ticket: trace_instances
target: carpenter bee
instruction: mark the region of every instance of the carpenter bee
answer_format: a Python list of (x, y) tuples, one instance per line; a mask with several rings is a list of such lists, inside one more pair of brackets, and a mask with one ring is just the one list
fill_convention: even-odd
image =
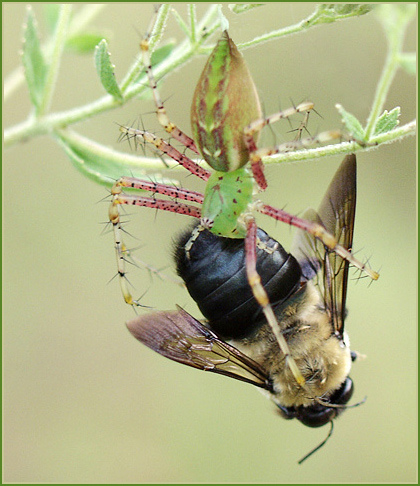
[[(353, 382), (349, 376), (351, 364), (357, 354), (350, 351), (348, 339), (344, 329), (349, 264), (308, 233), (298, 229), (293, 245), (292, 254), (287, 253), (280, 244), (258, 229), (257, 269), (276, 316), (281, 333), (286, 341), (290, 352), (287, 357), (281, 350), (248, 284), (245, 266), (245, 252), (243, 240), (223, 238), (206, 231), (202, 231), (187, 255), (184, 249), (192, 231), (180, 236), (175, 246), (175, 258), (178, 272), (206, 319), (201, 322), (180, 308), (174, 311), (158, 312), (139, 317), (127, 323), (128, 329), (140, 341), (163, 356), (195, 368), (221, 374), (250, 383), (262, 389), (276, 405), (281, 415), (287, 419), (296, 418), (306, 426), (317, 427), (330, 423), (331, 427), (328, 437), (302, 461), (325, 443), (332, 431), (332, 422), (345, 408), (353, 393)], [(344, 248), (351, 250), (356, 206), (356, 156), (348, 155), (343, 161), (332, 181), (317, 212), (311, 209), (305, 211), (304, 218), (322, 224)], [(298, 383), (292, 367), (297, 367), (305, 382)]]

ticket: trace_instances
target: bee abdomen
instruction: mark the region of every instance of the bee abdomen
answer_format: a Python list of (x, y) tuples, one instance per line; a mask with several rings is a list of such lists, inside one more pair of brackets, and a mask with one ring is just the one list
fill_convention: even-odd
[[(245, 249), (244, 240), (219, 237), (204, 229), (193, 244), (188, 258), (185, 251), (185, 245), (191, 234), (190, 230), (183, 234), (175, 243), (175, 257), (178, 274), (184, 281), (190, 294), (197, 304), (212, 329), (224, 339), (240, 339), (254, 334), (265, 322), (260, 305), (255, 300), (247, 279), (245, 264)], [(259, 228), (258, 235), (262, 248), (257, 248), (257, 269), (273, 307), (278, 307), (285, 302), (300, 288), (301, 269), (296, 259), (285, 251), (283, 247)]]

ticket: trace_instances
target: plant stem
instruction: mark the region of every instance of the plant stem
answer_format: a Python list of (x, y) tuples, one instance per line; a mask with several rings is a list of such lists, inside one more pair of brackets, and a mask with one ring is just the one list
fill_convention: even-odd
[[(374, 132), (377, 120), (380, 115), (383, 111), (386, 98), (396, 73), (400, 65), (399, 61), (402, 54), (402, 47), (407, 25), (410, 18), (408, 15), (398, 15), (398, 10), (394, 10), (394, 14), (393, 18), (388, 20), (388, 28), (384, 25), (387, 31), (388, 51), (383, 70), (377, 86), (371, 111), (369, 115), (365, 131), (367, 140), (369, 141)], [(388, 10), (388, 16), (392, 15), (393, 10)], [(387, 13), (382, 13), (382, 16), (387, 15)]]
[(365, 152), (377, 149), (379, 145), (391, 143), (406, 137), (416, 135), (416, 120), (385, 133), (371, 137), (369, 145), (364, 147), (355, 142), (347, 142), (309, 149), (277, 154), (269, 157), (265, 157), (263, 161), (265, 165), (276, 163), (308, 160), (328, 156), (348, 154), (361, 151)]

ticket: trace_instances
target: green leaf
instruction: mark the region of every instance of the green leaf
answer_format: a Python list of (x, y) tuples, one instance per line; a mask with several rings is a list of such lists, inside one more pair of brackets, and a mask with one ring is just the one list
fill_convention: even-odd
[(375, 127), (375, 135), (377, 135), (388, 132), (396, 127), (399, 123), (398, 119), (400, 115), (400, 107), (397, 107), (389, 112), (386, 109), (384, 112), (377, 120)]
[(322, 4), (317, 6), (317, 8), (315, 12), (307, 22), (306, 28), (318, 24), (331, 23), (339, 20), (356, 16), (360, 16), (368, 13), (372, 10), (373, 6), (368, 4)]
[(59, 17), (60, 11), (60, 4), (49, 3), (44, 5), (43, 4), (44, 10), (44, 16), (46, 23), (47, 29), (50, 34), (54, 32)]
[(93, 32), (86, 32), (84, 33), (78, 34), (67, 39), (66, 44), (66, 48), (80, 54), (84, 54), (92, 52), (102, 39), (105, 39), (104, 35), (99, 33)]
[(400, 55), (399, 60), (400, 65), (407, 73), (411, 75), (415, 75), (417, 71), (417, 67), (416, 64), (417, 58), (416, 53), (404, 53)]
[(115, 66), (111, 63), (110, 57), (110, 53), (108, 51), (108, 46), (106, 40), (102, 39), (95, 49), (94, 57), (96, 69), (98, 73), (101, 82), (106, 91), (116, 99), (119, 101), (123, 101), (123, 96), (115, 78), (114, 69)]
[(28, 87), (31, 100), (34, 106), (38, 108), (41, 104), (44, 94), (46, 78), (47, 78), (48, 67), (42, 52), (39, 39), (37, 23), (31, 7), (28, 6), (26, 23), (24, 31), (24, 40), (22, 61), (23, 63), (25, 76)]
[(155, 50), (152, 54), (151, 59), (151, 63), (153, 67), (157, 66), (159, 64), (169, 57), (175, 48), (176, 42), (172, 39), (165, 44)]
[(77, 170), (83, 174), (96, 182), (109, 187), (122, 176), (131, 176), (149, 180), (153, 180), (166, 184), (176, 184), (172, 179), (165, 178), (155, 169), (157, 173), (155, 174), (148, 172), (141, 166), (144, 161), (139, 157), (124, 154), (103, 146), (89, 139), (69, 130), (62, 130), (55, 135), (59, 143), (62, 147)]
[(337, 104), (336, 106), (342, 118), (342, 120), (347, 130), (352, 137), (357, 141), (366, 141), (366, 135), (362, 125), (355, 116), (345, 110), (341, 105)]
[(374, 5), (364, 4), (349, 4), (341, 3), (343, 4), (337, 3), (339, 4), (332, 4), (324, 6), (330, 13), (333, 13), (338, 16), (359, 16), (364, 15), (370, 12), (374, 7)]
[(261, 3), (256, 3), (258, 4), (229, 4), (228, 7), (232, 12), (236, 14), (240, 14), (246, 12), (250, 10), (265, 5)]

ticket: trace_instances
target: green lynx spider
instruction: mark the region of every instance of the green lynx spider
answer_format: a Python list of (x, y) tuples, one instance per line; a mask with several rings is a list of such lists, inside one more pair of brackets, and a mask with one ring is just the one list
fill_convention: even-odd
[[(259, 149), (256, 143), (262, 127), (301, 112), (306, 116), (313, 107), (312, 102), (305, 102), (295, 107), (263, 118), (255, 86), (242, 56), (225, 30), (221, 36), (206, 64), (194, 93), (191, 112), (192, 128), (194, 138), (190, 138), (170, 121), (160, 97), (151, 66), (148, 37), (142, 40), (140, 47), (156, 106), (158, 121), (171, 136), (206, 161), (214, 172), (205, 169), (159, 137), (146, 131), (123, 126), (120, 131), (128, 138), (133, 138), (138, 142), (151, 144), (161, 153), (169, 157), (206, 182), (204, 194), (176, 187), (122, 176), (112, 187), (112, 200), (109, 211), (109, 218), (113, 226), (119, 278), (125, 302), (133, 306), (141, 306), (140, 302), (132, 297), (128, 287), (125, 265), (129, 252), (123, 241), (119, 208), (121, 204), (148, 207), (191, 216), (201, 220), (186, 246), (187, 255), (200, 231), (205, 229), (224, 237), (245, 239), (247, 277), (254, 295), (262, 309), (298, 383), (303, 387), (305, 381), (290, 355), (287, 343), (281, 333), (267, 295), (256, 269), (257, 224), (253, 215), (253, 210), (307, 231), (320, 240), (324, 246), (376, 280), (379, 275), (359, 261), (319, 224), (299, 218), (254, 198), (255, 192), (264, 190), (267, 186), (263, 171), (262, 157), (273, 154), (300, 148), (342, 137), (339, 131), (322, 133), (315, 137), (295, 140), (269, 149)], [(150, 191), (153, 197), (122, 193), (124, 187)], [(171, 199), (154, 198), (156, 194), (167, 196)]]

